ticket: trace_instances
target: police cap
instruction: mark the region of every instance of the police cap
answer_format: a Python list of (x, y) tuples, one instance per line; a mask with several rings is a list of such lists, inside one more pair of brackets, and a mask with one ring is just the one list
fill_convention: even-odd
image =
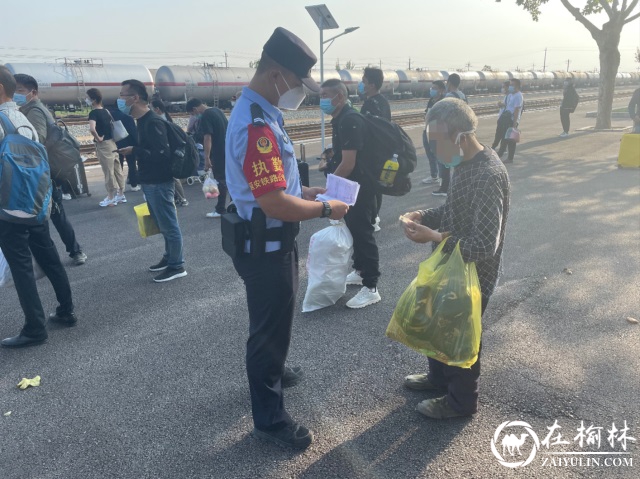
[(277, 27), (263, 48), (264, 52), (276, 62), (292, 72), (301, 79), (305, 86), (315, 92), (320, 92), (320, 86), (311, 78), (310, 73), (311, 67), (317, 62), (317, 58), (305, 43), (298, 37), (291, 32), (281, 27)]

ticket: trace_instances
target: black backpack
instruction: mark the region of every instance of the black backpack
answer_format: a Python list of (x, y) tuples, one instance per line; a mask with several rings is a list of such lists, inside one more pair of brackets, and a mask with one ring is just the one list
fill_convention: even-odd
[(196, 144), (192, 136), (186, 134), (183, 129), (176, 124), (162, 119), (165, 124), (171, 152), (171, 166), (173, 177), (179, 179), (187, 178), (194, 175), (198, 167), (200, 158)]
[[(392, 196), (402, 196), (408, 193), (411, 189), (410, 173), (414, 171), (417, 165), (417, 156), (415, 147), (412, 141), (405, 131), (397, 124), (384, 118), (368, 114), (363, 115), (365, 121), (367, 132), (365, 139), (365, 146), (361, 154), (366, 160), (366, 166), (360, 170), (379, 193)], [(399, 168), (397, 172), (392, 186), (386, 186), (379, 182), (386, 161), (392, 158), (394, 154), (398, 155)]]

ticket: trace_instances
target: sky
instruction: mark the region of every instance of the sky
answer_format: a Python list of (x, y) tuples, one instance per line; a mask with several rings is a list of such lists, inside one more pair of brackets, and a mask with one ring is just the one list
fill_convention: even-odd
[[(0, 63), (53, 62), (62, 57), (102, 59), (104, 63), (143, 64), (152, 69), (165, 65), (190, 65), (203, 62), (248, 68), (250, 62), (258, 59), (263, 45), (275, 27), (282, 26), (299, 35), (319, 57), (319, 32), (304, 6), (317, 4), (323, 1), (271, 0), (204, 1), (200, 0), (111, 0), (105, 3), (71, 0), (33, 0), (30, 7), (2, 22), (0, 33)], [(570, 70), (592, 71), (599, 67), (597, 46), (584, 26), (575, 21), (559, 0), (550, 0), (537, 23), (513, 0), (438, 0), (368, 0), (324, 0), (341, 28), (325, 31), (325, 39), (342, 32), (344, 28), (358, 26), (359, 30), (336, 39), (324, 55), (325, 71), (350, 60), (358, 69), (370, 64), (393, 70), (411, 67), (439, 70), (469, 69), (479, 70), (488, 65), (497, 70), (542, 70), (546, 50), (546, 70), (566, 70), (568, 60)], [(621, 63), (619, 72), (640, 71), (640, 64), (634, 61), (634, 54), (640, 43), (640, 18), (625, 26), (620, 43)], [(606, 18), (605, 14), (588, 17), (600, 28)], [(575, 6), (582, 6), (586, 0), (572, 0)]]

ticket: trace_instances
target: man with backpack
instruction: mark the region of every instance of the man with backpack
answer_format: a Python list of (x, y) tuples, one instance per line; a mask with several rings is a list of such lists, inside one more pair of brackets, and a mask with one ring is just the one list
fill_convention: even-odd
[[(25, 115), (36, 131), (40, 143), (45, 145), (47, 138), (47, 130), (51, 125), (55, 125), (55, 121), (50, 112), (38, 97), (38, 82), (32, 77), (25, 74), (14, 74), (17, 86), (14, 100), (20, 108), (20, 112)], [(67, 252), (76, 265), (84, 265), (87, 259), (87, 255), (82, 250), (76, 239), (75, 232), (65, 213), (62, 198), (62, 188), (54, 182), (52, 198), (51, 220), (65, 245)]]
[(353, 237), (354, 248), (353, 259), (354, 270), (347, 276), (347, 284), (363, 286), (359, 292), (347, 302), (346, 307), (360, 309), (380, 301), (381, 297), (377, 288), (378, 279), (380, 275), (379, 266), (379, 253), (374, 234), (374, 226), (371, 221), (377, 209), (376, 195), (377, 191), (366, 169), (374, 168), (363, 153), (367, 139), (367, 128), (364, 116), (353, 109), (348, 99), (348, 92), (344, 83), (337, 79), (330, 79), (321, 84), (320, 107), (325, 114), (332, 116), (334, 159), (339, 165), (333, 174), (358, 182), (360, 186), (358, 198), (345, 217), (346, 223)]
[(198, 118), (198, 129), (197, 136), (202, 138), (205, 157), (205, 169), (213, 171), (214, 178), (218, 183), (219, 194), (217, 203), (214, 211), (206, 214), (207, 218), (219, 218), (226, 212), (226, 203), (228, 192), (226, 183), (225, 164), (225, 139), (228, 121), (225, 115), (219, 108), (209, 107), (200, 100), (196, 98), (192, 98), (187, 102), (186, 111)]
[[(73, 326), (77, 323), (69, 281), (55, 246), (50, 237), (48, 222), (51, 194), (50, 174), (46, 151), (43, 146), (37, 143), (38, 137), (34, 128), (19, 110), (13, 99), (17, 83), (10, 71), (5, 66), (0, 66), (0, 247), (9, 266), (25, 317), (25, 324), (19, 334), (0, 341), (1, 346), (16, 348), (39, 344), (47, 340), (45, 315), (37, 289), (33, 267), (33, 257), (53, 286), (59, 305), (55, 313), (49, 316), (49, 320), (67, 326)], [(18, 180), (23, 187), (19, 191), (13, 187)], [(27, 164), (28, 168), (19, 168)], [(16, 175), (25, 175), (18, 179)]]
[(174, 203), (174, 173), (172, 169), (172, 151), (168, 135), (168, 123), (152, 111), (148, 105), (148, 96), (145, 85), (138, 80), (132, 79), (123, 81), (117, 105), (120, 111), (137, 119), (138, 146), (130, 146), (117, 150), (119, 154), (126, 156), (134, 154), (138, 165), (138, 180), (142, 187), (150, 212), (165, 240), (165, 251), (160, 262), (149, 267), (149, 271), (161, 273), (154, 278), (154, 282), (167, 282), (187, 275), (184, 265), (183, 252), (183, 240)]

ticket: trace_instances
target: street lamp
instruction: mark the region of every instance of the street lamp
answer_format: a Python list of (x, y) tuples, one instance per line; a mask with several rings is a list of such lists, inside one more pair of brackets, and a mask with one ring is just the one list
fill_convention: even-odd
[[(323, 30), (339, 28), (337, 23), (325, 4), (320, 5), (306, 6), (307, 10), (319, 29), (320, 35), (320, 84), (324, 83), (324, 74), (323, 69), (324, 65), (323, 56), (335, 39), (341, 36), (353, 32), (360, 27), (353, 27), (347, 28), (341, 33), (324, 41)], [(323, 152), (325, 148), (325, 123), (324, 112), (321, 111), (321, 147)], [(325, 49), (324, 45), (325, 43), (330, 43)]]

